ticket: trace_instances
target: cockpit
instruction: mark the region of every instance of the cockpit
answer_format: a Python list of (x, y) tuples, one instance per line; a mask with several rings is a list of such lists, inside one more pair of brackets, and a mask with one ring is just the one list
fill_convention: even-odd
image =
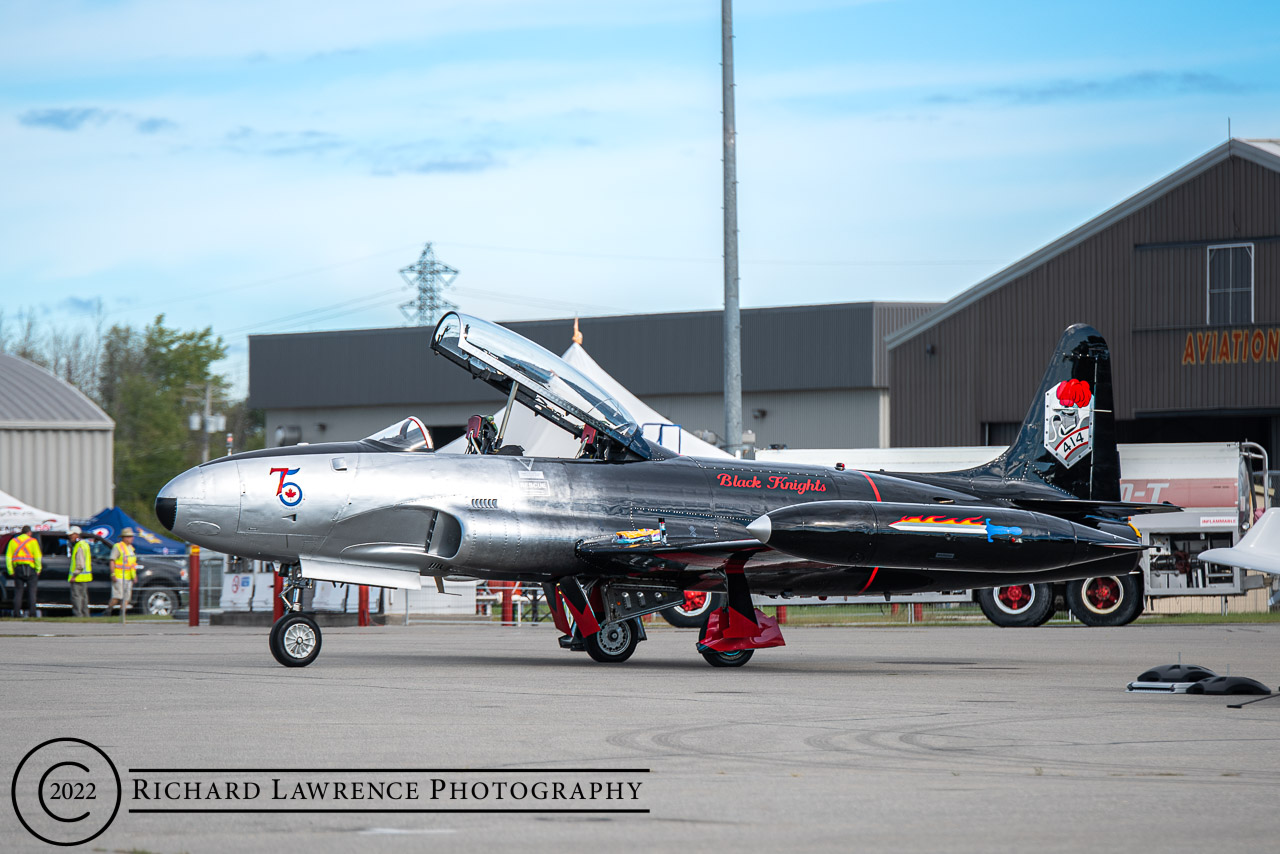
[(435, 450), (430, 433), (417, 417), (409, 417), (365, 438), (365, 442), (370, 442), (394, 451), (426, 451)]

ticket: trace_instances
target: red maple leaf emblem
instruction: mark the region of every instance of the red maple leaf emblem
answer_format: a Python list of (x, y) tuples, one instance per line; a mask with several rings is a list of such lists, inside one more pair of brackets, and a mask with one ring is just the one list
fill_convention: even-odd
[(285, 490), (285, 496), (291, 499), (296, 496), (296, 491), (292, 488), (288, 488), (290, 489)]

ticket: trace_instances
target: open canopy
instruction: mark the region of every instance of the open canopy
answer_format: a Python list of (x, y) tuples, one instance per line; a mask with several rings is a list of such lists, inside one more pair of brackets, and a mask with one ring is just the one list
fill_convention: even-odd
[(584, 424), (642, 458), (649, 458), (653, 452), (640, 433), (639, 425), (620, 403), (579, 370), (535, 343), (506, 328), (482, 319), (450, 311), (440, 321), (433, 336), (432, 349), (506, 394), (513, 394), (522, 404), (576, 437), (582, 437)]
[[(732, 457), (728, 453), (702, 440), (656, 411), (633, 394), (597, 363), (580, 343), (572, 343), (561, 357), (565, 363), (577, 369), (620, 404), (640, 423), (641, 433), (650, 443), (660, 445), (673, 453), (702, 458), (724, 459)], [(581, 444), (570, 435), (526, 409), (520, 408), (512, 413), (506, 436), (508, 440), (521, 445), (528, 456), (573, 458), (578, 452)], [(464, 435), (440, 448), (441, 453), (465, 453), (468, 440)], [(500, 421), (504, 412), (500, 409), (492, 415), (495, 421)]]
[(65, 532), (69, 526), (69, 519), (67, 515), (53, 513), (33, 507), (0, 490), (0, 534), (18, 533), (23, 526), (29, 526), (33, 532)]
[(134, 546), (135, 552), (140, 555), (186, 555), (187, 549), (185, 544), (159, 535), (143, 527), (117, 506), (101, 511), (85, 523), (84, 530), (91, 532), (104, 539), (114, 542), (120, 540), (120, 532), (127, 527), (133, 529), (135, 533)]

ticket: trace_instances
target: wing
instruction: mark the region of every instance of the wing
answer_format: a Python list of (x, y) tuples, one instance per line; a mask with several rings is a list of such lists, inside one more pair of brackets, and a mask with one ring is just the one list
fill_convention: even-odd
[(617, 544), (608, 537), (580, 542), (577, 547), (578, 556), (605, 574), (679, 574), (691, 572), (722, 571), (731, 564), (750, 570), (781, 568), (792, 570), (831, 568), (831, 564), (813, 561), (780, 552), (756, 539), (716, 540), (672, 539), (665, 543)]

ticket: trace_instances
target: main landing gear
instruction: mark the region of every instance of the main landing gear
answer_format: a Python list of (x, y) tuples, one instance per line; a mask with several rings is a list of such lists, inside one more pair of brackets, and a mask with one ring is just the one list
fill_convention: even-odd
[(295, 565), (288, 567), (282, 567), (280, 573), (285, 583), (281, 598), (285, 604), (285, 615), (273, 624), (269, 638), (269, 644), (273, 657), (281, 664), (288, 667), (303, 667), (313, 662), (320, 652), (322, 640), (320, 628), (312, 617), (301, 612), (301, 590), (312, 585), (310, 580), (301, 578), (300, 566)]
[[(678, 607), (688, 602), (683, 591), (651, 585), (627, 584), (572, 577), (545, 586), (546, 597), (551, 604), (556, 625), (564, 634), (559, 641), (562, 648), (585, 652), (595, 661), (602, 663), (620, 663), (629, 659), (646, 635), (640, 616), (661, 611), (666, 617), (676, 601)], [(755, 649), (785, 645), (777, 621), (754, 608), (741, 569), (730, 566), (726, 580), (727, 594), (703, 594), (703, 601), (697, 603), (702, 616), (696, 649), (709, 665), (720, 668), (744, 666), (751, 658)]]
[(603, 624), (598, 631), (582, 640), (583, 648), (592, 659), (601, 663), (620, 663), (629, 659), (640, 642), (645, 637), (642, 623), (638, 618)]
[(728, 652), (721, 652), (709, 649), (701, 651), (702, 657), (713, 667), (725, 668), (732, 667), (741, 667), (749, 661), (753, 654), (754, 650), (750, 649)]

